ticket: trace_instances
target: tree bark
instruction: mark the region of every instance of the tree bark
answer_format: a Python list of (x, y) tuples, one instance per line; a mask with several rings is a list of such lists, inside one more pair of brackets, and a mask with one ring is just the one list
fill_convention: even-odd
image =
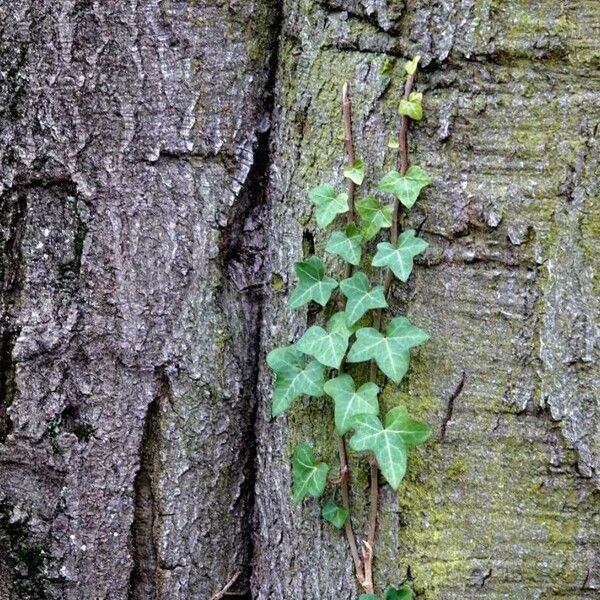
[[(403, 402), (435, 427), (432, 441), (411, 456), (408, 476), (397, 495), (383, 484), (374, 576), (378, 593), (389, 584), (409, 583), (422, 598), (597, 598), (600, 587), (600, 370), (598, 364), (600, 270), (598, 164), (600, 5), (593, 0), (498, 1), (266, 0), (212, 2), (208, 0), (0, 0), (0, 326), (0, 599), (208, 599), (238, 575), (229, 592), (258, 600), (356, 599), (359, 595), (344, 537), (321, 520), (316, 500), (295, 508), (290, 501), (290, 455), (297, 441), (311, 441), (331, 466), (337, 463), (329, 400), (299, 400), (285, 418), (270, 419), (271, 374), (264, 364), (267, 349), (292, 342), (316, 315), (287, 310), (294, 261), (323, 248), (327, 239), (314, 228), (306, 191), (325, 180), (342, 186), (341, 85), (347, 79), (352, 90), (356, 152), (368, 165), (366, 189), (396, 160), (387, 142), (396, 135), (405, 59), (423, 55), (416, 88), (425, 92), (425, 120), (410, 130), (410, 154), (435, 180), (401, 225), (418, 228), (431, 245), (408, 285), (395, 287), (393, 309), (430, 332), (433, 339), (413, 356), (412, 369), (402, 385), (384, 388), (384, 408)], [(361, 537), (366, 537), (369, 462), (351, 454), (354, 526)], [(451, 399), (465, 372), (464, 389)]]
[[(294, 283), (292, 263), (315, 249), (321, 255), (327, 237), (314, 228), (306, 190), (326, 180), (343, 189), (340, 90), (345, 79), (352, 87), (356, 154), (367, 162), (367, 189), (395, 162), (396, 150), (386, 147), (398, 128), (397, 104), (402, 94), (404, 61), (419, 53), (423, 58), (416, 89), (424, 92), (426, 120), (410, 128), (410, 155), (433, 176), (433, 182), (402, 224), (418, 229), (431, 245), (408, 285), (395, 285), (392, 314), (403, 314), (432, 334), (432, 340), (413, 355), (411, 371), (399, 388), (388, 383), (383, 394), (384, 409), (401, 402), (434, 425), (432, 440), (409, 458), (409, 474), (397, 495), (383, 485), (375, 565), (376, 592), (407, 581), (422, 598), (597, 598), (600, 587), (600, 424), (598, 346), (599, 253), (596, 241), (600, 216), (598, 149), (600, 45), (597, 34), (600, 4), (591, 2), (361, 2), (339, 1), (287, 3), (280, 46), (269, 202), (274, 210), (271, 271), (285, 284), (266, 311), (265, 349), (295, 340), (307, 323), (304, 314), (292, 314), (283, 302)], [(253, 585), (254, 598), (355, 599), (358, 592), (345, 539), (320, 519), (317, 501), (291, 507), (289, 458), (296, 443), (309, 440), (331, 466), (337, 464), (332, 427), (332, 405), (327, 398), (297, 402), (287, 417), (271, 421), (269, 414), (271, 375), (263, 366), (259, 417)], [(368, 462), (351, 455), (355, 531), (366, 540)], [(463, 373), (466, 379), (460, 395), (452, 399)], [(342, 268), (332, 260), (331, 275)]]
[(241, 569), (235, 592), (248, 586), (254, 450), (253, 421), (257, 347), (253, 337), (260, 308), (261, 256), (261, 138), (269, 124), (269, 83), (275, 39), (275, 13), (269, 1), (219, 3), (176, 1), (3, 0), (0, 4), (2, 85), (1, 104), (3, 267), (0, 481), (2, 598), (208, 598)]

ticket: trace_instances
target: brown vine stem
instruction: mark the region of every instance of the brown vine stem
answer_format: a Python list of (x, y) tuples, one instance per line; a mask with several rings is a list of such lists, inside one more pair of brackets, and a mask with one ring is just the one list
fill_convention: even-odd
[[(359, 555), (350, 515), (349, 479), (350, 473), (347, 455), (346, 439), (341, 435), (338, 439), (338, 450), (340, 462), (340, 489), (343, 507), (349, 512), (345, 524), (345, 532), (354, 564), (356, 576), (361, 584), (364, 579), (363, 565)], [(350, 164), (354, 161), (355, 156), (352, 132), (351, 100), (347, 81), (342, 87), (342, 111), (344, 127), (344, 138), (347, 156)], [(348, 207), (347, 219), (348, 225), (354, 221), (355, 207), (355, 183), (348, 178)], [(352, 264), (346, 263), (345, 278), (352, 276)], [(343, 304), (342, 311), (345, 307), (345, 302), (341, 300)], [(344, 366), (340, 365), (340, 374)]]
[[(364, 588), (367, 593), (373, 593), (372, 566), (375, 545), (379, 502), (378, 468), (375, 457), (371, 456), (370, 483), (370, 507), (368, 531), (368, 541), (363, 543), (365, 547), (364, 560), (365, 583)], [(400, 124), (398, 146), (398, 170), (403, 177), (410, 166), (408, 152), (408, 137), (409, 117), (402, 115)], [(393, 208), (393, 217), (390, 238), (390, 242), (394, 247), (397, 243), (399, 230), (400, 201), (395, 198)], [(393, 274), (389, 268), (385, 272), (384, 287), (384, 294), (388, 298), (393, 280)], [(408, 100), (414, 84), (415, 74), (409, 74), (406, 80), (403, 99)], [(382, 310), (375, 312), (373, 325), (376, 329), (381, 330), (382, 320)], [(370, 363), (370, 381), (376, 383), (377, 379), (377, 366), (374, 360)]]

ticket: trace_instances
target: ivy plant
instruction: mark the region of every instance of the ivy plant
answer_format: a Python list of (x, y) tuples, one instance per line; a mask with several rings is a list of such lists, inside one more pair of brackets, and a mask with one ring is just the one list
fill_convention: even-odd
[[(410, 120), (419, 121), (423, 118), (422, 94), (413, 90), (419, 57), (407, 62), (404, 95), (399, 106), (401, 121), (398, 148), (398, 169), (387, 172), (376, 183), (375, 193), (361, 193), (367, 171), (365, 162), (355, 157), (352, 135), (351, 104), (346, 83), (343, 90), (344, 137), (348, 161), (343, 173), (347, 181), (347, 191), (340, 191), (327, 182), (310, 190), (308, 197), (314, 206), (317, 225), (322, 229), (334, 225), (325, 247), (331, 264), (341, 260), (344, 272), (328, 274), (322, 259), (313, 255), (295, 264), (297, 284), (290, 296), (288, 307), (297, 310), (314, 303), (322, 308), (324, 318), (306, 330), (292, 346), (272, 349), (266, 360), (275, 374), (272, 410), (274, 417), (282, 414), (301, 396), (325, 396), (332, 399), (332, 411), (340, 456), (339, 479), (330, 477), (329, 467), (306, 441), (297, 446), (292, 457), (292, 499), (298, 504), (308, 497), (321, 498), (330, 484), (334, 489), (321, 509), (322, 518), (336, 528), (345, 530), (359, 583), (363, 593), (358, 600), (376, 600), (372, 571), (377, 522), (379, 474), (394, 491), (399, 489), (405, 476), (409, 451), (427, 440), (431, 433), (430, 426), (410, 416), (407, 406), (398, 405), (382, 415), (378, 396), (387, 380), (398, 386), (408, 373), (412, 351), (430, 338), (424, 330), (388, 305), (393, 281), (407, 282), (414, 268), (414, 261), (429, 245), (411, 229), (399, 233), (400, 206), (409, 211), (431, 179), (420, 166), (408, 164), (407, 133)], [(368, 522), (368, 538), (358, 545), (353, 529), (349, 490), (352, 477), (348, 458), (355, 458), (349, 449), (357, 454), (366, 453), (371, 457), (371, 504)], [(411, 600), (413, 591), (407, 587), (397, 588), (389, 586), (383, 600)], [(370, 369), (355, 368), (354, 363), (365, 363)], [(336, 500), (336, 490), (341, 498), (341, 505)], [(380, 239), (388, 229), (388, 239)]]

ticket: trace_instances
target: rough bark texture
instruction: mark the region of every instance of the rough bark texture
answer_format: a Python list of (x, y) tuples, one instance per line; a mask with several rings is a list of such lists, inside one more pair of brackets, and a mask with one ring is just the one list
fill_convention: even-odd
[(273, 7), (269, 1), (248, 2), (3, 0), (0, 4), (2, 281), (0, 500), (1, 598), (208, 598), (240, 570), (238, 591), (247, 586), (251, 546), (249, 529), (254, 456), (253, 427), (256, 344), (253, 337), (261, 303), (251, 300), (261, 279), (260, 240), (253, 222), (261, 209), (259, 161), (254, 157), (261, 133), (268, 128), (268, 85), (275, 40)]
[[(430, 343), (414, 354), (412, 370), (400, 387), (387, 385), (384, 395), (387, 408), (401, 401), (435, 426), (434, 439), (410, 458), (408, 478), (396, 495), (384, 486), (375, 568), (376, 588), (408, 581), (423, 598), (597, 598), (600, 593), (600, 426), (598, 346), (599, 253), (597, 247), (600, 214), (598, 149), (600, 38), (600, 3), (587, 1), (428, 1), (387, 2), (375, 1), (287, 2), (281, 41), (269, 200), (273, 212), (272, 271), (283, 285), (266, 315), (265, 346), (290, 342), (305, 328), (305, 316), (289, 312), (283, 302), (293, 283), (292, 262), (326, 241), (313, 227), (306, 191), (324, 179), (342, 184), (343, 143), (340, 139), (340, 87), (347, 78), (353, 89), (357, 154), (368, 162), (367, 186), (395, 163), (395, 151), (385, 147), (396, 132), (405, 58), (421, 53), (424, 65), (416, 86), (425, 93), (426, 120), (411, 131), (411, 155), (433, 175), (434, 182), (404, 222), (419, 227), (431, 245), (408, 286), (396, 286), (394, 309), (433, 334)], [(357, 593), (344, 538), (320, 520), (316, 501), (295, 509), (289, 503), (289, 456), (297, 441), (311, 441), (331, 465), (336, 464), (330, 400), (298, 402), (286, 419), (269, 420), (269, 373), (264, 369), (258, 440), (254, 589), (256, 598), (357, 598)], [(351, 457), (355, 490), (355, 529), (365, 538), (368, 464)], [(461, 395), (447, 405), (464, 369), (467, 378)]]
[[(340, 91), (344, 79), (353, 87), (357, 154), (369, 162), (367, 186), (395, 161), (386, 141), (395, 134), (404, 60), (419, 52), (424, 59), (417, 87), (426, 93), (426, 120), (411, 132), (411, 154), (435, 179), (404, 225), (420, 225), (430, 247), (409, 285), (396, 288), (393, 308), (432, 333), (432, 341), (414, 356), (412, 372), (401, 386), (385, 388), (384, 405), (404, 402), (435, 426), (434, 440), (411, 457), (409, 476), (397, 495), (383, 487), (375, 576), (378, 589), (407, 580), (423, 598), (598, 598), (600, 590), (599, 250), (600, 5), (594, 0), (434, 0), (229, 1), (189, 0), (0, 0), (0, 599), (207, 599), (240, 572), (232, 591), (261, 600), (355, 599), (358, 595), (344, 539), (319, 520), (317, 502), (291, 507), (289, 457), (296, 442), (309, 439), (332, 464), (336, 464), (330, 402), (298, 402), (287, 418), (269, 419), (271, 379), (263, 353), (277, 343), (293, 341), (305, 326), (307, 315), (286, 310), (294, 261), (326, 242), (313, 226), (306, 190), (325, 179), (341, 184)], [(365, 535), (368, 465), (352, 456), (356, 530)], [(465, 370), (465, 388), (452, 404), (448, 400)]]

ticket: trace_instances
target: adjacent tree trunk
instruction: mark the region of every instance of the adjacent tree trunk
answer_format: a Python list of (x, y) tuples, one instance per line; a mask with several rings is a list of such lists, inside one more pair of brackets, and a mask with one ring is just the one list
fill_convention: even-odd
[[(329, 400), (298, 401), (286, 418), (270, 419), (271, 378), (263, 354), (275, 344), (292, 342), (306, 325), (307, 314), (286, 309), (296, 259), (323, 248), (326, 238), (314, 228), (306, 190), (325, 180), (342, 185), (341, 84), (349, 80), (353, 96), (356, 150), (369, 166), (365, 190), (393, 163), (403, 62), (417, 53), (423, 56), (417, 87), (425, 93), (426, 119), (411, 129), (410, 154), (435, 180), (402, 224), (419, 228), (431, 245), (409, 284), (395, 287), (393, 309), (432, 333), (432, 340), (414, 355), (412, 371), (402, 385), (384, 389), (384, 406), (404, 402), (434, 425), (434, 438), (411, 457), (408, 478), (396, 495), (383, 485), (375, 575), (377, 589), (407, 581), (424, 598), (597, 598), (600, 591), (600, 508), (599, 227), (600, 6), (595, 0), (327, 1), (92, 0), (0, 0), (1, 297), (0, 380), (0, 599), (208, 599), (235, 576), (232, 593), (261, 600), (356, 599), (358, 593), (344, 538), (320, 520), (317, 501), (291, 506), (289, 457), (297, 441), (311, 441), (331, 465), (337, 464)], [(352, 455), (354, 526), (363, 537), (367, 511), (368, 463)], [(464, 372), (464, 388), (450, 402)]]

